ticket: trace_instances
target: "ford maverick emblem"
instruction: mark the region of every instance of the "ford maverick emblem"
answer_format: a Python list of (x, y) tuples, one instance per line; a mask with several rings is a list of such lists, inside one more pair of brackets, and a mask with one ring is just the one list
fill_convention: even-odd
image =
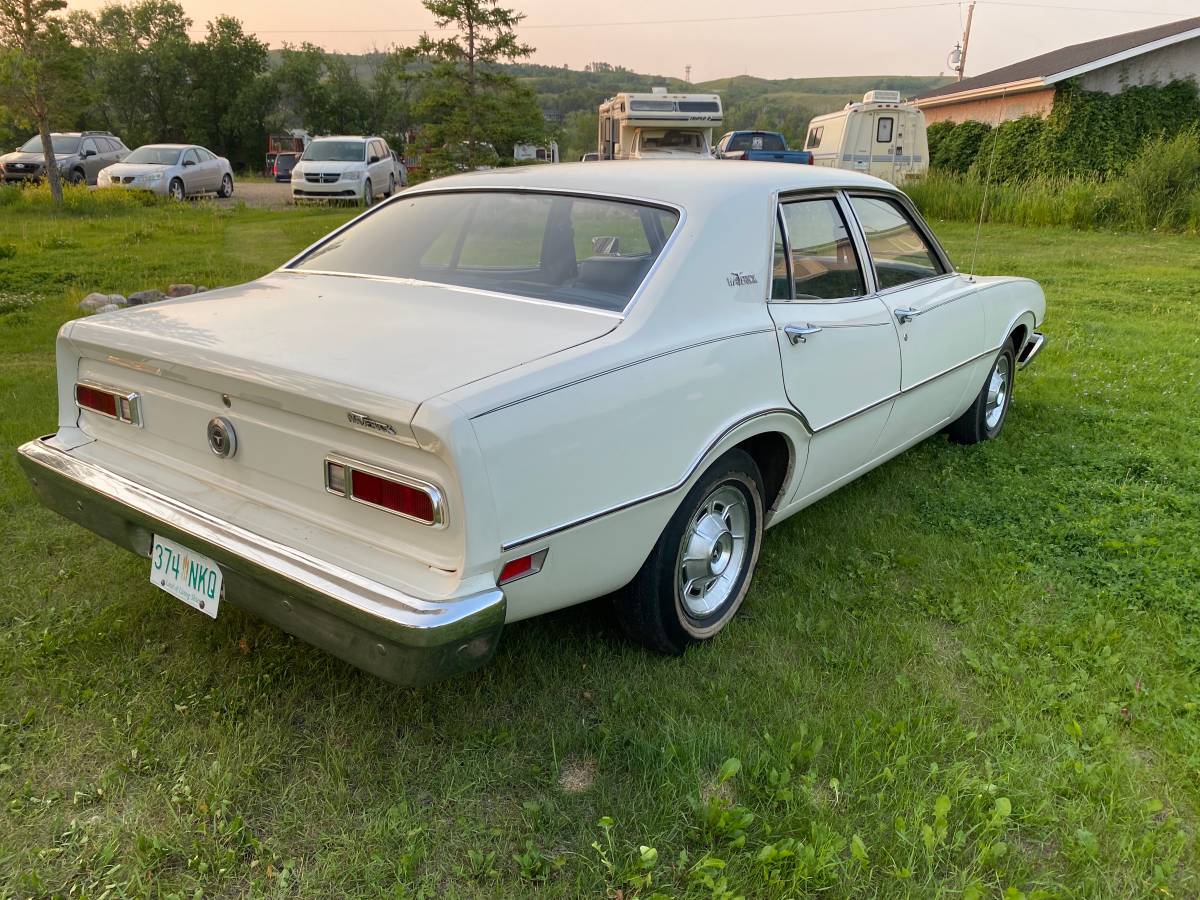
[(347, 412), (347, 418), (350, 423), (356, 427), (368, 429), (393, 437), (397, 437), (397, 430), (393, 425), (373, 418), (365, 414), (352, 411)]
[(237, 439), (233, 424), (223, 417), (214, 417), (207, 425), (207, 436), (209, 447), (216, 456), (224, 458), (229, 458), (235, 455), (237, 448)]

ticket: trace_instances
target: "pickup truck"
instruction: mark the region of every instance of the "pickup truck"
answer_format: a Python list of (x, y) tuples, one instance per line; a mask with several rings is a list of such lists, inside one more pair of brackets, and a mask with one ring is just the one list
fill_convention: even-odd
[(720, 159), (732, 159), (756, 161), (770, 161), (812, 165), (814, 160), (812, 152), (802, 150), (790, 150), (782, 133), (759, 131), (732, 131), (722, 136), (715, 149), (715, 156)]

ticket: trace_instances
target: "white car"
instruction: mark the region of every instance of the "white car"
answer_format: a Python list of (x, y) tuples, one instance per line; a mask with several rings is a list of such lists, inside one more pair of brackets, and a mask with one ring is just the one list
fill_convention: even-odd
[(290, 174), (293, 200), (347, 200), (369, 206), (378, 198), (391, 196), (402, 183), (404, 177), (398, 171), (391, 150), (382, 138), (358, 136), (333, 136), (312, 139)]
[(125, 159), (102, 170), (97, 177), (97, 185), (102, 188), (118, 188), (149, 191), (182, 200), (186, 197), (212, 193), (223, 198), (231, 197), (234, 189), (233, 173), (229, 161), (198, 145), (172, 144), (154, 144), (141, 146), (129, 154)]
[(381, 677), (404, 683), (430, 681), (479, 665), (491, 657), (504, 624), (618, 591), (617, 610), (628, 633), (651, 648), (675, 654), (725, 628), (746, 597), (766, 529), (932, 434), (969, 444), (998, 437), (1009, 413), (1015, 374), (1043, 347), (1044, 296), (1034, 281), (959, 274), (903, 194), (883, 181), (846, 171), (802, 166), (615, 162), (511, 169), (422, 184), (361, 215), (267, 276), (246, 285), (69, 322), (58, 336), (59, 431), (20, 447), (20, 460), (45, 504), (150, 560), (152, 582), (211, 616), (229, 601)]

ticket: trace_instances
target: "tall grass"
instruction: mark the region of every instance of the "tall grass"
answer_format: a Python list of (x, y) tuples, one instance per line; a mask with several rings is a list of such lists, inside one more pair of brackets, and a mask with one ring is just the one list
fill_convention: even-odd
[[(119, 189), (90, 190), (86, 186), (63, 184), (63, 211), (72, 214), (92, 215), (159, 205), (169, 201), (165, 198), (146, 191), (135, 191)], [(0, 210), (52, 210), (54, 206), (48, 183), (26, 186), (14, 184), (0, 185)]]
[(985, 189), (985, 179), (974, 172), (961, 174), (933, 171), (922, 179), (906, 182), (905, 189), (926, 217), (956, 221), (977, 221), (982, 213), (984, 221), (1025, 226), (1064, 226), (1081, 229), (1142, 230), (1200, 233), (1200, 131), (1194, 128), (1170, 138), (1152, 137), (1120, 176), (1108, 178), (1034, 176), (1020, 180), (993, 182)]

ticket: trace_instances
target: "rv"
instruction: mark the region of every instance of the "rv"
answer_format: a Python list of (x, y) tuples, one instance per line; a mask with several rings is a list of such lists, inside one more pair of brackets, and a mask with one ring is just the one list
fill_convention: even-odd
[(924, 174), (928, 167), (928, 147), (924, 114), (915, 105), (902, 102), (899, 91), (872, 90), (866, 93), (861, 103), (850, 103), (841, 111), (817, 117), (810, 122), (805, 148), (813, 153), (815, 165), (848, 169), (867, 173), (899, 185), (907, 177)]
[(620, 93), (599, 105), (598, 159), (712, 159), (712, 140), (714, 128), (723, 122), (721, 98), (714, 94), (671, 94), (664, 88), (654, 88), (651, 93)]
[(537, 145), (529, 143), (515, 144), (513, 157), (516, 162), (535, 162), (556, 163), (560, 162), (559, 147), (555, 140), (546, 145)]

